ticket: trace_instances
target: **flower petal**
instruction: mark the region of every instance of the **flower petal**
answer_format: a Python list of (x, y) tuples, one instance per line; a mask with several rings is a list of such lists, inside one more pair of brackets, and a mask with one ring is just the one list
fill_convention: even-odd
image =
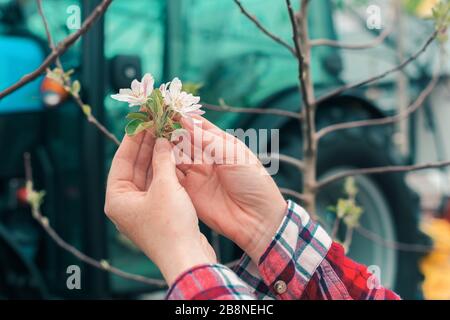
[(119, 101), (125, 102), (129, 102), (132, 97), (128, 95), (118, 94), (114, 94), (116, 95), (111, 95), (111, 98)]
[(201, 105), (197, 104), (195, 105), (187, 106), (183, 107), (182, 111), (185, 112), (190, 112), (195, 111), (201, 108), (203, 106)]
[(196, 104), (200, 101), (200, 97), (194, 96), (191, 94), (186, 94), (182, 96), (182, 101), (183, 105), (189, 106), (188, 105)]
[(132, 94), (132, 90), (127, 88), (128, 89), (120, 89), (119, 92), (120, 95), (130, 95)]
[(154, 85), (154, 80), (153, 76), (149, 73), (147, 73), (143, 76), (141, 84), (142, 89), (141, 92), (143, 92), (144, 97), (147, 97), (152, 93)]
[(136, 95), (141, 93), (140, 88), (141, 90), (141, 85), (139, 81), (135, 79), (136, 80), (133, 80), (131, 84), (131, 88), (133, 93), (136, 94)]
[(170, 84), (170, 89), (169, 87), (170, 94), (176, 96), (174, 95), (179, 95), (182, 89), (182, 83), (178, 77), (174, 78)]

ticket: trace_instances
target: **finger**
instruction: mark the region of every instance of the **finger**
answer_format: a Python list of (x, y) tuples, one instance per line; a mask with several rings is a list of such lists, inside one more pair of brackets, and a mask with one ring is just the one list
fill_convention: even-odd
[(152, 165), (153, 173), (153, 179), (156, 180), (162, 178), (167, 178), (174, 181), (178, 183), (176, 172), (175, 160), (173, 154), (172, 147), (169, 141), (163, 138), (159, 138), (156, 140), (155, 147), (153, 153)]
[(110, 170), (108, 180), (108, 185), (113, 184), (118, 181), (128, 181), (131, 183), (133, 182), (134, 172), (134, 167), (140, 147), (143, 139), (143, 134), (132, 137), (125, 136), (122, 141), (113, 159)]
[[(199, 158), (195, 152), (201, 149), (202, 155), (200, 159), (204, 161), (205, 161), (205, 157), (210, 163), (212, 161), (217, 164), (256, 163), (254, 154), (250, 150), (244, 143), (234, 136), (222, 130), (203, 117), (199, 116), (195, 116), (193, 120), (185, 118), (181, 119), (181, 123), (188, 133), (188, 139), (192, 144), (190, 152), (191, 158), (194, 161)], [(186, 167), (181, 169), (186, 172)]]
[(221, 129), (205, 118), (197, 115), (192, 118), (182, 118), (181, 117), (180, 122), (184, 129), (188, 131), (192, 136), (194, 133), (194, 127), (197, 128), (202, 128), (203, 130), (219, 136), (225, 137), (226, 132)]
[(181, 170), (177, 168), (176, 170), (176, 174), (179, 182), (182, 186), (184, 181), (185, 180), (186, 176)]
[[(198, 121), (196, 120), (189, 120), (183, 119), (182, 122), (187, 132), (179, 137), (181, 141), (176, 144), (176, 149), (182, 149), (185, 155), (187, 155), (193, 160), (201, 161), (202, 153), (208, 146), (213, 147), (217, 149), (220, 145), (224, 146), (224, 141), (226, 137), (224, 134), (224, 132), (217, 128), (208, 130), (203, 127), (203, 122), (197, 122), (195, 124), (191, 121)], [(206, 127), (211, 128), (209, 125)], [(179, 153), (177, 151), (177, 156)], [(213, 144), (213, 146), (209, 145)]]
[(150, 131), (146, 131), (138, 153), (136, 162), (135, 164), (133, 181), (140, 190), (145, 190), (147, 183), (148, 173), (152, 160), (153, 151), (155, 142), (155, 137)]

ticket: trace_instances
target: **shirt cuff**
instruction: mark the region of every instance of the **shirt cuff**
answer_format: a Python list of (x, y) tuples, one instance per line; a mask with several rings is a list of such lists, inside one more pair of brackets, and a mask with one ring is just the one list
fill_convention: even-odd
[(279, 299), (300, 299), (304, 291), (316, 270), (326, 256), (332, 243), (332, 239), (319, 224), (313, 221), (304, 209), (292, 201), (288, 201), (288, 208), (285, 217), (267, 249), (260, 259), (258, 267), (253, 263), (249, 257), (245, 255), (235, 269), (236, 273), (247, 283), (254, 288), (256, 296), (267, 296)]
[(185, 272), (178, 277), (167, 293), (166, 299), (171, 300), (251, 300), (255, 299), (249, 287), (230, 269), (225, 266), (218, 264), (209, 264), (195, 267)]

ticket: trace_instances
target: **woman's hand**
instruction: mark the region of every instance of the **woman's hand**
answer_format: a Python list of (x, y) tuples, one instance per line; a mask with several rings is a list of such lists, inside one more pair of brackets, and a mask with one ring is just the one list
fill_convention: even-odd
[(125, 137), (118, 150), (113, 160), (108, 180), (105, 205), (105, 212), (119, 230), (139, 247), (160, 269), (170, 286), (179, 274), (197, 265), (215, 263), (216, 259), (214, 252), (204, 236), (200, 233), (196, 212), (192, 203), (184, 188), (180, 185), (177, 175), (182, 179), (184, 175), (176, 169), (171, 146), (167, 140), (161, 139), (155, 140), (150, 132), (146, 132), (134, 137)]
[[(229, 238), (239, 246), (257, 263), (274, 236), (284, 217), (287, 205), (277, 186), (255, 155), (239, 140), (221, 130), (202, 117), (198, 117), (197, 121), (201, 121), (201, 126), (193, 124), (191, 120), (182, 119), (183, 126), (188, 132), (195, 147), (191, 151), (191, 155), (195, 155), (195, 150), (203, 152), (214, 149), (215, 164), (204, 156), (201, 163), (185, 164), (178, 165), (185, 175), (179, 180), (190, 196), (200, 218), (204, 222), (213, 229)], [(195, 143), (193, 135), (202, 136), (202, 143)]]

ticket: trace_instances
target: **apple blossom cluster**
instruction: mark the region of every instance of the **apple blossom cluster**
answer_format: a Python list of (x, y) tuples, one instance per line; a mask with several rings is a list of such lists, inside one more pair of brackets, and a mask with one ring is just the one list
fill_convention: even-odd
[(181, 117), (190, 117), (203, 114), (202, 107), (199, 103), (200, 97), (184, 91), (182, 83), (177, 77), (170, 82), (163, 84), (158, 88), (154, 88), (154, 79), (152, 75), (148, 73), (143, 76), (141, 82), (134, 80), (129, 89), (120, 89), (119, 93), (111, 96), (115, 100), (128, 103), (130, 107), (140, 106), (139, 111), (129, 113), (126, 118), (130, 120), (125, 129), (127, 135), (132, 136), (148, 129), (152, 129), (157, 137), (169, 137), (173, 131), (180, 128), (178, 121)]

